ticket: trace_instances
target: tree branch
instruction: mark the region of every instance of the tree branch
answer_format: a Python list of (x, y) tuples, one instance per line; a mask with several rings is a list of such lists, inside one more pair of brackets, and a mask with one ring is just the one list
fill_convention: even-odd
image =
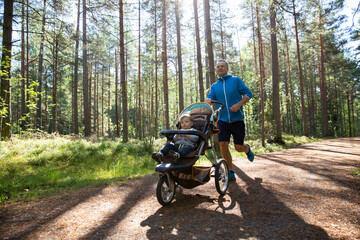
[(360, 6), (360, 2), (359, 1), (357, 8), (354, 13), (352, 19), (352, 28), (354, 25), (354, 19), (356, 14), (359, 10)]
[(288, 13), (293, 14), (295, 14), (293, 12), (286, 9), (282, 6), (282, 2), (279, 3), (277, 0), (273, 0), (273, 2), (277, 4), (281, 9)]

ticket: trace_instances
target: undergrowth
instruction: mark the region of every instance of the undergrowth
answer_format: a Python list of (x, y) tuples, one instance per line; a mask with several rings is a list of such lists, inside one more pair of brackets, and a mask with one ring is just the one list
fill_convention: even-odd
[(15, 200), (33, 198), (66, 189), (70, 190), (86, 186), (95, 186), (105, 184), (110, 184), (122, 182), (129, 178), (152, 174), (154, 170), (155, 163), (151, 158), (152, 144), (138, 141), (132, 141), (125, 143), (115, 140), (101, 140), (97, 142), (88, 141), (83, 139), (78, 140), (74, 140), (63, 138), (57, 138), (53, 139), (16, 139), (6, 142), (0, 142), (0, 202), (10, 200)]

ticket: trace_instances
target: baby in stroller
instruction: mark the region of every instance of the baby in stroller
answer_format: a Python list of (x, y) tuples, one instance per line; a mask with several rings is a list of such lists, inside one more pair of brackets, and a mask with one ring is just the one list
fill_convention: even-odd
[[(152, 158), (159, 163), (161, 163), (163, 156), (167, 155), (172, 158), (173, 162), (176, 162), (180, 158), (193, 151), (197, 148), (197, 143), (200, 136), (188, 134), (175, 134), (172, 140), (172, 142), (168, 142), (159, 152), (152, 153)], [(194, 124), (193, 118), (188, 114), (184, 114), (179, 118), (181, 130), (191, 131), (192, 130), (197, 131), (196, 129), (192, 128)]]
[(229, 171), (227, 163), (225, 159), (221, 159), (217, 160), (217, 156), (212, 136), (218, 133), (217, 124), (218, 113), (225, 105), (219, 102), (213, 101), (211, 103), (217, 103), (220, 107), (215, 111), (210, 104), (202, 102), (191, 104), (182, 111), (179, 117), (176, 121), (177, 130), (163, 130), (159, 133), (167, 138), (167, 144), (158, 152), (153, 153), (152, 156), (158, 163), (155, 168), (159, 175), (159, 181), (156, 190), (156, 195), (159, 203), (165, 206), (169, 205), (174, 198), (176, 190), (178, 185), (186, 189), (190, 189), (206, 183), (210, 181), (211, 177), (215, 177), (215, 186), (219, 194), (223, 195), (226, 193), (229, 183)]

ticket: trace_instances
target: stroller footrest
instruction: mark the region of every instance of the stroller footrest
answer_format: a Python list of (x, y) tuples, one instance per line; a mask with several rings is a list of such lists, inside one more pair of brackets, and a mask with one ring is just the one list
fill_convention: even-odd
[(165, 172), (169, 171), (182, 169), (187, 168), (193, 166), (190, 164), (191, 165), (187, 164), (173, 163), (161, 163), (156, 165), (155, 170), (159, 172)]

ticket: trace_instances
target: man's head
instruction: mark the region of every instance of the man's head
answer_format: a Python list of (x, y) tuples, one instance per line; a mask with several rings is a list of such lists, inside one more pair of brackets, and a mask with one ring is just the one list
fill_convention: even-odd
[(226, 76), (228, 74), (229, 66), (228, 62), (227, 61), (223, 59), (219, 59), (217, 62), (216, 67), (216, 71), (220, 78), (221, 77)]
[(179, 121), (180, 119), (180, 124), (181, 128), (186, 129), (190, 129), (193, 125), (194, 123), (192, 117), (188, 114), (184, 114), (180, 117)]

